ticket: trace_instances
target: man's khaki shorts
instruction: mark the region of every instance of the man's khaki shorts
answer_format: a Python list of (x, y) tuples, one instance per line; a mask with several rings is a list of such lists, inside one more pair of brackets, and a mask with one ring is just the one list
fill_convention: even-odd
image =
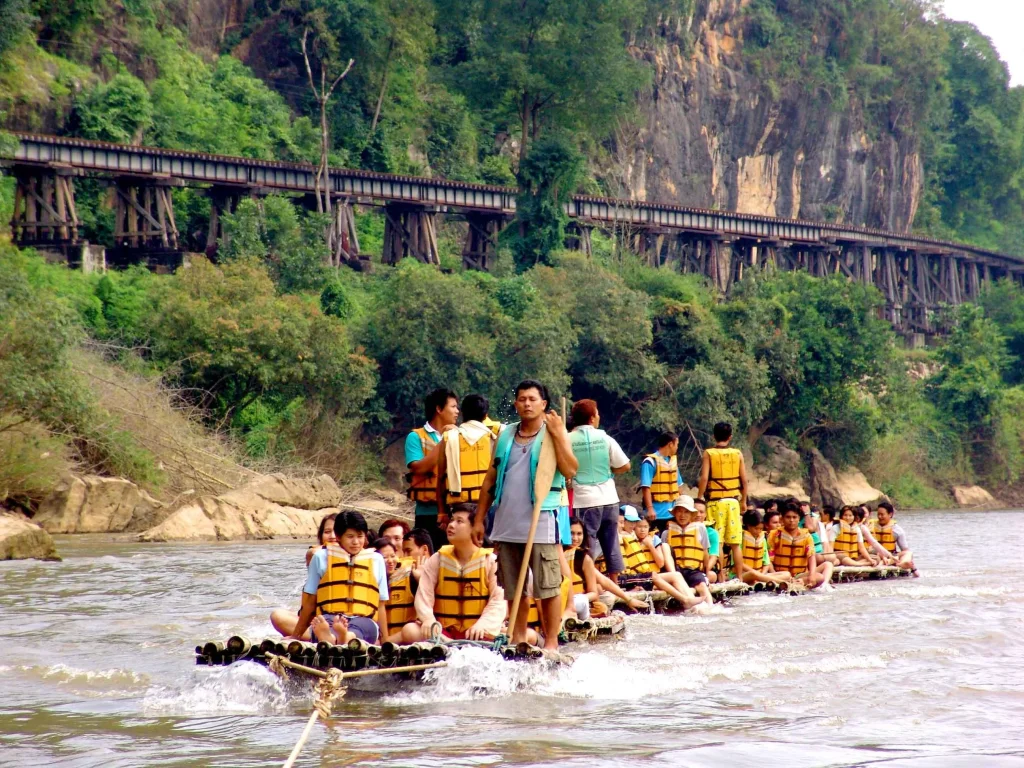
[(742, 519), (738, 500), (729, 498), (707, 502), (707, 516), (719, 534), (721, 543), (729, 546), (742, 544), (743, 538)]
[[(533, 596), (540, 599), (552, 598), (560, 595), (562, 577), (559, 559), (560, 544), (535, 544), (531, 550), (530, 566), (533, 576)], [(497, 558), (497, 578), (504, 590), (506, 599), (510, 601), (514, 598), (514, 592), (525, 552), (525, 543), (496, 542), (495, 546)], [(526, 595), (524, 582), (524, 596)]]

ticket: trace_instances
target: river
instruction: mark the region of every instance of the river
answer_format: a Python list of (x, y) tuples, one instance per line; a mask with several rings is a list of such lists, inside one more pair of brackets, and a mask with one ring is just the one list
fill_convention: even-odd
[[(723, 614), (707, 617), (630, 617), (624, 639), (577, 651), (574, 665), (556, 670), (501, 660), (477, 649), (461, 650), (430, 685), (377, 695), (353, 691), (337, 706), (330, 726), (318, 725), (298, 764), (308, 766), (567, 765), (721, 766), (726, 765), (939, 767), (1024, 766), (1024, 596), (1021, 589), (1024, 512), (901, 514), (922, 578), (838, 586), (833, 592), (787, 597), (760, 595), (736, 600)], [(299, 604), (304, 542), (191, 545), (141, 545), (88, 537), (58, 537), (63, 563), (0, 562), (0, 766), (276, 766), (289, 754), (311, 710), (309, 690), (250, 663), (219, 669), (194, 667), (195, 643), (242, 631), (253, 638), (267, 635), (266, 616), (274, 606)]]

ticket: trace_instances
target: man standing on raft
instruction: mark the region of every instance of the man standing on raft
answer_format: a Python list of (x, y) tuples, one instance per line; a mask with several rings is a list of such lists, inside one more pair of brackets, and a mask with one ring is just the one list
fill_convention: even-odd
[(432, 391), (423, 402), (426, 421), (423, 426), (413, 429), (406, 438), (404, 449), (406, 465), (409, 471), (407, 478), (409, 485), (407, 496), (416, 503), (414, 526), (430, 532), (435, 551), (446, 543), (445, 531), (438, 526), (437, 475), (437, 466), (444, 449), (441, 439), (443, 433), (454, 429), (459, 415), (458, 399), (454, 392), (443, 388)]
[(718, 531), (722, 549), (722, 557), (728, 561), (727, 552), (731, 553), (731, 563), (742, 563), (743, 533), (741, 511), (746, 508), (747, 481), (743, 456), (739, 449), (730, 446), (732, 435), (732, 426), (725, 422), (719, 422), (712, 428), (716, 445), (704, 451), (697, 495), (707, 500), (708, 522)]
[[(539, 519), (528, 566), (533, 574), (533, 597), (539, 600), (545, 632), (545, 649), (557, 651), (557, 638), (562, 616), (560, 549), (557, 519), (567, 478), (573, 478), (578, 467), (564, 423), (554, 411), (548, 412), (549, 398), (547, 388), (539, 382), (527, 379), (515, 388), (515, 407), (521, 422), (505, 427), (495, 444), (494, 458), (481, 489), (473, 529), (474, 543), (481, 544), (485, 535), (485, 519), (492, 502), (497, 506), (490, 538), (495, 544), (498, 561), (498, 581), (504, 590), (510, 616), (532, 522), (535, 501), (534, 490), (542, 444), (546, 440), (552, 441), (557, 469), (547, 493), (541, 501)], [(528, 606), (523, 599), (516, 617), (515, 626), (510, 628), (512, 643), (526, 641)]]

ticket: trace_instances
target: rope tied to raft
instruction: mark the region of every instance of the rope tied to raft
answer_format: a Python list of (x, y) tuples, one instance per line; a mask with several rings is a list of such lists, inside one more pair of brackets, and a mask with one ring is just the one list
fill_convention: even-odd
[[(314, 690), (315, 696), (313, 704), (314, 709), (304, 729), (287, 760), (282, 768), (292, 768), (307, 741), (318, 718), (325, 720), (330, 718), (334, 700), (344, 696), (346, 690), (344, 686), (344, 676), (341, 671), (333, 668), (325, 671), (324, 676), (319, 679)], [(279, 674), (283, 674), (285, 667), (280, 661), (280, 657), (271, 658), (270, 667), (274, 670), (274, 661), (278, 662)]]
[(268, 664), (268, 668), (284, 680), (290, 679), (287, 670), (287, 669), (283, 663), (281, 657), (276, 655), (270, 655), (270, 660)]

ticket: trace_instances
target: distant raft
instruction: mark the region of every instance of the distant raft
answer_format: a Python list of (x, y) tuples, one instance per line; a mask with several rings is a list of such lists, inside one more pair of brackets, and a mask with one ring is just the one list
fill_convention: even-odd
[[(789, 584), (757, 583), (750, 585), (736, 579), (730, 581), (709, 585), (709, 590), (715, 602), (723, 602), (732, 598), (760, 592), (795, 595), (808, 591), (799, 581)], [(863, 567), (851, 566), (839, 566), (834, 568), (831, 581), (837, 583), (910, 577), (914, 572), (894, 566)], [(679, 611), (679, 607), (666, 592), (652, 589), (653, 584), (647, 584), (646, 589), (626, 593), (632, 598), (648, 602), (659, 612)], [(624, 601), (616, 600), (613, 607), (621, 609), (626, 605)]]

